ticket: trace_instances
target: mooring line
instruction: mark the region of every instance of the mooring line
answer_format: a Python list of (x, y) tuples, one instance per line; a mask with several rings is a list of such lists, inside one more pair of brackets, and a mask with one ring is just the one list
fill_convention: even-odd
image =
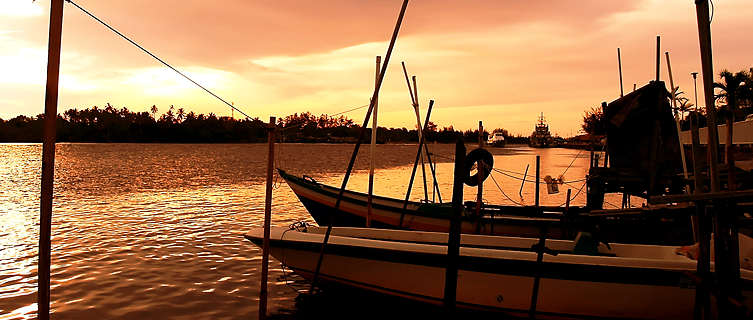
[(216, 94), (192, 79), (168, 63), (126, 36), (76, 3), (71, 0), (65, 0), (69, 3), (79, 9), (87, 15), (103, 25), (121, 37), (126, 40), (169, 68), (194, 84), (230, 107), (243, 115), (248, 119), (252, 119), (247, 114)]

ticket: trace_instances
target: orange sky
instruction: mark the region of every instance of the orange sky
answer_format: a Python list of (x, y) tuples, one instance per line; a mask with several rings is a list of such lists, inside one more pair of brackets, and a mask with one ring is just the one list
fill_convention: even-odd
[[(600, 0), (568, 1), (563, 0), (493, 1), (412, 0), (409, 6), (380, 97), (380, 126), (413, 127), (415, 120), (399, 62), (405, 60), (409, 72), (417, 75), (421, 104), (425, 107), (429, 98), (437, 100), (431, 119), (440, 125), (468, 129), (483, 120), (487, 128), (504, 127), (514, 133), (529, 135), (538, 114), (544, 112), (554, 133), (567, 136), (578, 132), (584, 110), (619, 96), (616, 49), (621, 46), (626, 90), (632, 90), (632, 83), (645, 84), (654, 77), (655, 35), (662, 35), (662, 52), (670, 51), (676, 84), (692, 98), (693, 83), (689, 73), (701, 69), (693, 0), (604, 1)], [(265, 1), (231, 0), (103, 1), (81, 0), (77, 2), (255, 117), (283, 116), (295, 112), (334, 113), (368, 103), (374, 80), (374, 55), (384, 55), (400, 5), (400, 0)], [(66, 3), (63, 33), (63, 51), (59, 110), (109, 104), (134, 110), (146, 110), (154, 103), (164, 112), (170, 104), (203, 113), (230, 114), (230, 109), (125, 42)], [(0, 111), (0, 118), (8, 119), (19, 114), (35, 115), (43, 112), (49, 1), (0, 0)], [(753, 30), (753, 3), (749, 0), (717, 1), (712, 28), (715, 70), (753, 67), (753, 42), (748, 34)], [(364, 109), (347, 114), (361, 123)], [(662, 80), (668, 77), (662, 56)]]

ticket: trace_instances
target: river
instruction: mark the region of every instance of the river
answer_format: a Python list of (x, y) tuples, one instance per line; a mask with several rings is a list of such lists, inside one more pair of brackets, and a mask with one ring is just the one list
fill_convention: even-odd
[[(257, 311), (261, 259), (260, 250), (242, 237), (245, 229), (262, 224), (267, 145), (262, 144), (57, 144), (52, 239), (51, 295), (53, 319), (255, 319)], [(0, 144), (0, 310), (0, 319), (30, 319), (35, 317), (41, 152), (41, 144)], [(589, 152), (569, 149), (532, 149), (521, 145), (488, 149), (494, 154), (496, 171), (485, 183), (483, 201), (495, 204), (533, 204), (534, 185), (526, 182), (520, 196), (520, 176), (529, 164), (528, 177), (533, 179), (536, 154), (541, 156), (541, 176), (563, 177), (571, 183), (561, 186), (560, 193), (549, 195), (542, 189), (542, 205), (562, 205), (565, 201), (565, 189), (572, 189), (574, 206), (585, 204), (585, 189), (582, 181), (588, 169)], [(296, 175), (307, 174), (322, 183), (340, 186), (353, 146), (341, 144), (277, 144), (276, 166)], [(376, 146), (375, 194), (404, 198), (416, 150), (416, 145), (385, 144)], [(289, 276), (276, 260), (272, 260), (270, 270), (270, 313), (279, 317), (302, 314), (294, 286), (285, 284)], [(302, 220), (313, 222), (294, 194), (279, 177), (275, 179), (272, 224), (284, 226)], [(437, 162), (437, 178), (443, 201), (451, 198), (454, 145), (431, 144), (430, 148)], [(366, 192), (368, 178), (368, 146), (363, 146), (348, 188)], [(411, 198), (418, 201), (425, 197), (420, 166)], [(475, 199), (475, 188), (465, 187), (465, 200)], [(619, 204), (619, 197), (608, 198), (609, 205)], [(428, 199), (439, 197), (428, 190)]]

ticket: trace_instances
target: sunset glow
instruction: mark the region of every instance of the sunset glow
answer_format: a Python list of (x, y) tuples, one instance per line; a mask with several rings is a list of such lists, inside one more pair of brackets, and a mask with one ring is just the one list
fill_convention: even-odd
[[(695, 8), (691, 0), (615, 2), (581, 1), (576, 8), (571, 1), (533, 1), (510, 3), (498, 1), (415, 1), (409, 6), (380, 97), (380, 125), (413, 128), (414, 118), (399, 62), (405, 60), (409, 73), (417, 75), (421, 103), (424, 108), (432, 98), (437, 102), (431, 119), (440, 125), (469, 129), (482, 119), (487, 127), (505, 127), (513, 133), (529, 135), (537, 115), (543, 111), (554, 133), (565, 136), (577, 134), (584, 110), (619, 97), (616, 48), (621, 47), (626, 92), (653, 79), (654, 73), (655, 35), (662, 35), (662, 52), (671, 51), (675, 82), (684, 92), (693, 93), (690, 72), (700, 70)], [(324, 3), (226, 1), (219, 5), (208, 1), (187, 5), (180, 1), (113, 1), (99, 2), (83, 0), (79, 3), (254, 117), (283, 116), (296, 112), (335, 113), (368, 103), (374, 84), (374, 55), (384, 55), (400, 1), (332, 1)], [(163, 112), (173, 104), (200, 113), (230, 114), (230, 109), (81, 13), (75, 7), (65, 5), (59, 110), (109, 104), (141, 112), (156, 104)], [(3, 1), (0, 16), (0, 117), (6, 119), (22, 114), (37, 115), (43, 110), (49, 2)], [(741, 31), (753, 29), (749, 0), (716, 2), (712, 32), (715, 71), (748, 69), (753, 42), (741, 40)], [(363, 109), (347, 115), (361, 120)], [(662, 80), (669, 78), (662, 59)]]

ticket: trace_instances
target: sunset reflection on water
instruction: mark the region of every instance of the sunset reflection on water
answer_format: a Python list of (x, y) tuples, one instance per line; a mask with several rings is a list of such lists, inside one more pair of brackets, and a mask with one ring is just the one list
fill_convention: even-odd
[[(249, 227), (261, 225), (263, 217), (264, 181), (266, 169), (266, 145), (254, 144), (201, 145), (179, 144), (58, 144), (57, 149), (52, 238), (52, 307), (55, 319), (114, 319), (159, 318), (186, 319), (205, 318), (220, 319), (253, 318), (257, 313), (260, 250), (241, 237)], [(0, 144), (0, 314), (0, 319), (29, 319), (35, 317), (40, 159), (41, 144)], [(285, 144), (278, 146), (276, 165), (294, 174), (307, 174), (322, 183), (339, 186), (353, 145)], [(542, 175), (558, 176), (572, 163), (565, 176), (566, 180), (582, 179), (588, 167), (588, 152), (564, 149), (534, 149), (514, 146), (502, 149), (490, 149), (495, 155), (495, 167), (521, 173), (529, 163), (531, 177), (536, 154), (542, 155)], [(414, 145), (379, 145), (375, 187), (376, 194), (400, 198), (404, 197), (416, 150)], [(284, 226), (303, 220), (314, 222), (290, 190), (278, 176), (274, 190), (273, 224)], [(280, 280), (284, 270), (274, 260), (270, 270), (270, 309), (272, 313), (295, 309), (295, 293)], [(453, 145), (430, 145), (436, 156), (438, 181), (445, 201), (451, 197)], [(495, 173), (495, 178), (505, 192), (517, 202), (532, 204), (533, 184), (525, 185), (522, 199), (518, 194), (521, 182)], [(361, 153), (349, 186), (351, 190), (366, 191), (368, 178), (366, 151)], [(495, 204), (511, 204), (490, 181), (484, 190), (484, 201)], [(560, 194), (542, 196), (542, 204), (558, 205), (564, 202), (565, 185)], [(419, 171), (411, 198), (419, 201), (424, 194)], [(475, 199), (475, 189), (466, 187), (466, 200)], [(586, 201), (583, 192), (571, 203), (578, 206)]]

